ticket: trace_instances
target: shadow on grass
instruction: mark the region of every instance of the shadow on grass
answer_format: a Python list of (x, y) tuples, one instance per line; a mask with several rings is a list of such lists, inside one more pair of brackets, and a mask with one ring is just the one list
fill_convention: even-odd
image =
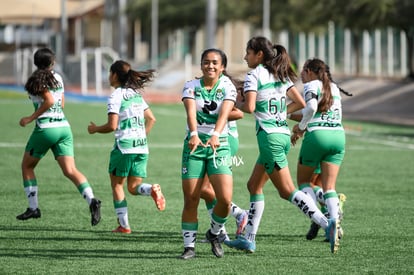
[[(1, 233), (0, 242), (3, 247), (0, 252), (0, 257), (27, 258), (51, 258), (55, 259), (70, 258), (127, 258), (136, 259), (138, 254), (140, 258), (154, 259), (165, 258), (175, 258), (179, 255), (180, 251), (169, 251), (170, 246), (181, 247), (182, 243), (181, 235), (170, 232), (162, 231), (137, 231), (130, 234), (120, 234), (105, 230), (86, 230), (58, 227), (48, 228), (32, 226), (28, 227), (24, 226), (8, 226), (0, 225), (0, 232)], [(101, 249), (103, 245), (113, 247), (110, 249)], [(101, 247), (98, 249), (91, 249), (91, 247)], [(7, 245), (8, 242), (13, 245)], [(56, 246), (60, 248), (51, 248)]]

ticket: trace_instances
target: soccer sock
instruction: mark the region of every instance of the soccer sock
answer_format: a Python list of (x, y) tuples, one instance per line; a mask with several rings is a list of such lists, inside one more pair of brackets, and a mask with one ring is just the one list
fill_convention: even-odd
[(38, 208), (38, 190), (37, 181), (35, 177), (34, 179), (26, 180), (23, 181), (24, 189), (25, 192), (28, 199), (29, 205), (29, 209), (30, 207), (33, 211), (34, 210)]
[(302, 183), (304, 184), (300, 184), (299, 189), (299, 190), (303, 192), (312, 198), (312, 200), (316, 203), (317, 201), (316, 196), (313, 189), (309, 183)]
[(289, 201), (293, 204), (297, 206), (303, 213), (313, 221), (319, 225), (324, 229), (326, 229), (328, 225), (328, 223), (327, 219), (318, 208), (313, 200), (307, 195), (301, 191), (298, 190), (294, 190), (289, 197)]
[(326, 217), (329, 219), (329, 213), (327, 208), (326, 205), (322, 205), (320, 209), (321, 211), (325, 216)]
[(217, 202), (216, 197), (212, 202), (208, 203), (206, 200), (205, 203), (206, 207), (209, 214), (209, 216), (210, 218), (213, 210), (213, 209)]
[(335, 190), (327, 190), (324, 194), (323, 196), (325, 200), (326, 206), (327, 206), (330, 217), (331, 218), (338, 219), (339, 217), (339, 199), (337, 194)]
[(232, 202), (231, 204), (230, 213), (234, 218), (236, 218), (241, 214), (242, 214), (244, 210), (239, 207), (239, 206)]
[(197, 236), (198, 224), (198, 222), (193, 223), (189, 222), (182, 222), (182, 226), (181, 224), (182, 230), (182, 234), (184, 243), (184, 247), (190, 247), (194, 248)]
[(130, 228), (128, 218), (128, 213), (127, 202), (125, 199), (121, 201), (114, 201), (114, 205), (116, 216), (117, 214), (118, 221), (121, 226), (125, 228)]
[(225, 233), (225, 229), (224, 226), (228, 218), (229, 217), (220, 217), (218, 216), (213, 212), (211, 216), (211, 221), (210, 232), (215, 235), (220, 235), (218, 234), (224, 230)]
[(140, 195), (149, 196), (151, 195), (151, 191), (152, 185), (147, 183), (143, 183), (139, 185), (138, 184), (136, 191), (137, 189), (137, 194)]
[(91, 201), (94, 197), (93, 191), (89, 183), (87, 182), (81, 184), (77, 187), (78, 189), (78, 190), (85, 200), (87, 201), (88, 205), (90, 205)]
[(316, 185), (313, 189), (314, 192), (318, 202), (321, 204), (325, 204), (325, 201), (323, 197), (323, 189), (321, 187), (317, 186)]
[(265, 207), (264, 194), (259, 194), (255, 195), (251, 195), (250, 198), (250, 206), (248, 220), (245, 229), (245, 238), (250, 241), (255, 241), (255, 237), (257, 233), (263, 213)]

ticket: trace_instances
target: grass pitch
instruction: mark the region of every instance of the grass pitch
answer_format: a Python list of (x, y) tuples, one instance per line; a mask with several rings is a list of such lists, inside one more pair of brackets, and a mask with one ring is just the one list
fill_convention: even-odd
[[(0, 109), (2, 130), (0, 136), (0, 197), (0, 274), (187, 274), (380, 274), (413, 274), (414, 220), (413, 216), (414, 172), (414, 130), (410, 128), (345, 121), (347, 136), (346, 154), (337, 185), (337, 191), (347, 195), (343, 225), (345, 233), (338, 254), (332, 255), (322, 233), (312, 242), (304, 239), (310, 223), (294, 206), (280, 198), (270, 182), (265, 186), (266, 206), (257, 237), (255, 254), (248, 254), (225, 247), (225, 257), (217, 260), (211, 252), (209, 244), (196, 243), (197, 259), (186, 261), (177, 259), (183, 249), (180, 218), (183, 203), (180, 175), (181, 146), (185, 131), (185, 113), (182, 105), (150, 105), (158, 121), (149, 137), (150, 154), (147, 183), (160, 183), (167, 200), (166, 210), (159, 213), (150, 197), (127, 195), (132, 235), (118, 235), (110, 232), (117, 226), (107, 168), (110, 150), (113, 143), (113, 134), (87, 134), (89, 120), (99, 124), (106, 122), (106, 103), (66, 103), (65, 113), (72, 126), (75, 143), (76, 165), (88, 178), (97, 197), (102, 200), (102, 221), (95, 227), (91, 227), (88, 206), (71, 182), (63, 176), (50, 151), (36, 169), (39, 188), (39, 205), (43, 215), (40, 219), (19, 221), (14, 217), (27, 209), (27, 200), (23, 190), (20, 168), (24, 147), (33, 127), (33, 123), (25, 128), (18, 126), (18, 120), (34, 111), (26, 97), (0, 91)], [(240, 146), (238, 154), (239, 166), (234, 167), (234, 202), (244, 208), (249, 206), (249, 198), (246, 183), (257, 156), (253, 117), (247, 115), (239, 122)], [(199, 239), (203, 238), (210, 222), (202, 202), (199, 207)], [(300, 143), (289, 154), (290, 169), (295, 180), (296, 164)], [(235, 226), (234, 218), (230, 218), (226, 228), (234, 238)]]

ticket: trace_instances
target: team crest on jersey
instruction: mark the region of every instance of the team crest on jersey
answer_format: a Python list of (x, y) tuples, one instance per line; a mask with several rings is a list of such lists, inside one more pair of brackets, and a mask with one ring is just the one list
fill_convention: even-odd
[(218, 89), (216, 92), (216, 97), (218, 100), (222, 100), (224, 98), (224, 94), (222, 90), (223, 89)]

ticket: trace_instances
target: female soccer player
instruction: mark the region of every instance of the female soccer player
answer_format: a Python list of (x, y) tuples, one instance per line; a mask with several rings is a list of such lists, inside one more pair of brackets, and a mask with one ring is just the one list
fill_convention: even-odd
[(158, 210), (163, 211), (166, 203), (159, 184), (152, 184), (144, 183), (143, 180), (147, 175), (148, 149), (147, 136), (151, 130), (156, 120), (151, 110), (143, 98), (141, 93), (145, 84), (153, 79), (154, 70), (140, 71), (136, 71), (132, 70), (130, 64), (122, 60), (118, 60), (112, 64), (110, 68), (109, 81), (111, 86), (116, 88), (108, 99), (107, 120), (105, 124), (98, 126), (91, 122), (87, 129), (90, 134), (115, 132), (115, 142), (110, 155), (109, 167), (108, 171), (110, 177), (113, 196), (113, 202), (119, 225), (113, 232), (128, 234), (132, 232), (129, 224), (127, 202), (124, 191), (124, 183), (127, 182), (127, 187), (130, 194), (137, 195), (152, 196)]
[(302, 112), (303, 116), (300, 122), (293, 127), (294, 134), (292, 140), (304, 136), (300, 152), (297, 170), (298, 184), (301, 185), (308, 183), (315, 169), (320, 165), (324, 201), (328, 209), (329, 217), (330, 229), (327, 234), (331, 247), (331, 252), (334, 253), (338, 250), (340, 234), (341, 229), (339, 215), (340, 210), (339, 198), (336, 192), (336, 181), (345, 152), (345, 135), (342, 123), (342, 110), (340, 92), (337, 86), (331, 82), (327, 65), (320, 59), (315, 58), (306, 61), (301, 72), (301, 77), (304, 84), (304, 97), (306, 102), (306, 106)]
[(22, 172), (24, 189), (29, 202), (29, 206), (26, 211), (16, 217), (19, 220), (25, 220), (33, 218), (40, 218), (41, 214), (38, 204), (38, 188), (37, 181), (34, 170), (39, 162), (49, 149), (53, 152), (54, 156), (64, 175), (72, 181), (89, 205), (92, 226), (97, 225), (101, 219), (100, 210), (101, 202), (94, 197), (93, 191), (87, 179), (77, 168), (75, 164), (74, 155), (73, 138), (70, 126), (63, 112), (64, 104), (64, 88), (62, 77), (53, 70), (55, 59), (55, 55), (51, 49), (43, 48), (36, 51), (34, 55), (34, 63), (38, 68), (30, 77), (25, 85), (25, 88), (35, 108), (35, 112), (29, 116), (21, 118), (20, 125), (23, 127), (35, 120), (35, 127), (26, 146), (21, 166)]
[(228, 219), (232, 199), (233, 181), (231, 167), (231, 154), (228, 139), (228, 119), (236, 100), (236, 89), (230, 78), (225, 75), (225, 69), (227, 62), (226, 55), (219, 49), (207, 49), (201, 54), (201, 65), (202, 77), (187, 82), (183, 89), (182, 100), (186, 111), (187, 121), (187, 135), (184, 141), (182, 157), (182, 188), (184, 196), (184, 205), (182, 213), (182, 233), (184, 244), (184, 250), (180, 257), (184, 259), (190, 259), (195, 257), (195, 243), (197, 235), (198, 225), (197, 210), (206, 173), (212, 186), (217, 200), (211, 215), (211, 225), (205, 236), (210, 241), (213, 254), (217, 257), (223, 257), (223, 250), (220, 243), (219, 234)]
[[(295, 188), (288, 166), (287, 155), (290, 148), (290, 132), (286, 120), (287, 113), (295, 112), (305, 106), (305, 102), (292, 82), (296, 77), (291, 65), (290, 59), (284, 47), (280, 45), (273, 45), (266, 37), (254, 37), (247, 42), (245, 59), (251, 71), (246, 74), (244, 92), (244, 101), (238, 101), (237, 105), (243, 112), (254, 113), (256, 121), (256, 132), (259, 151), (259, 156), (247, 185), (250, 195), (250, 207), (248, 220), (245, 230), (245, 234), (232, 241), (225, 241), (225, 245), (252, 253), (256, 250), (255, 239), (264, 209), (264, 200), (263, 187), (269, 178), (278, 191), (280, 196), (295, 205), (307, 216), (324, 228), (328, 227), (327, 219), (319, 210), (313, 200), (304, 193)], [(287, 97), (292, 101), (287, 105)]]

